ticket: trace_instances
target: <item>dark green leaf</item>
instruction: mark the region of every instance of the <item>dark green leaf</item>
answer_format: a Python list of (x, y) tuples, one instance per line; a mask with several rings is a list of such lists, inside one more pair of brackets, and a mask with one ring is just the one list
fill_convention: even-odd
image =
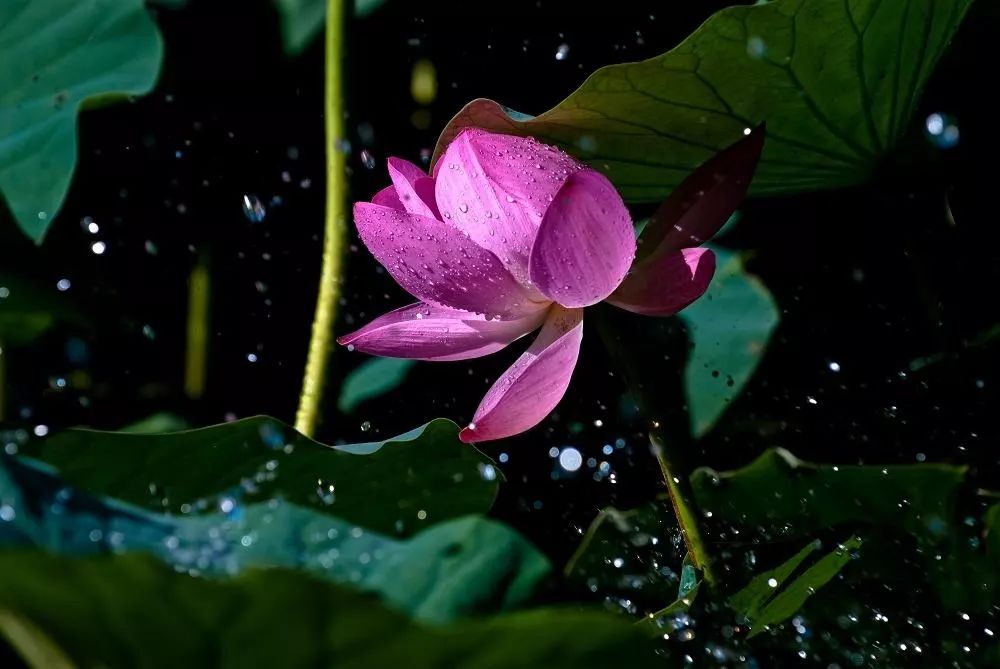
[(752, 536), (767, 542), (811, 536), (842, 525), (869, 531), (878, 536), (896, 538), (896, 549), (907, 553), (913, 543), (929, 585), (937, 590), (942, 605), (948, 610), (982, 611), (990, 609), (1000, 588), (1000, 553), (990, 530), (999, 512), (980, 503), (980, 513), (966, 515), (959, 494), (965, 482), (966, 467), (941, 464), (894, 465), (885, 466), (819, 465), (802, 461), (783, 449), (772, 449), (741, 469), (720, 473), (703, 468), (692, 475), (692, 483), (700, 508), (711, 513), (716, 532), (726, 533), (736, 527), (745, 541)]
[(23, 444), (20, 452), (51, 464), (67, 482), (94, 494), (104, 495), (157, 511), (197, 513), (216, 508), (223, 497), (247, 503), (279, 497), (292, 503), (317, 509), (372, 530), (394, 535), (409, 535), (425, 526), (465, 514), (483, 513), (490, 508), (498, 487), (498, 472), (487, 457), (457, 439), (458, 426), (441, 418), (397, 437), (374, 443), (326, 446), (302, 436), (277, 420), (263, 416), (195, 430), (155, 435), (145, 435), (72, 429)]
[(0, 344), (11, 346), (19, 346), (27, 344), (44, 334), (60, 321), (83, 326), (87, 321), (65, 296), (58, 293), (54, 286), (48, 288), (18, 276), (0, 274)]
[[(729, 553), (733, 562), (742, 563), (743, 553), (729, 544), (734, 540), (751, 546), (772, 548), (784, 542), (812, 538), (839, 527), (885, 541), (883, 550), (872, 549), (862, 556), (866, 577), (889, 581), (900, 560), (917, 563), (927, 589), (936, 591), (945, 610), (986, 611), (993, 605), (1000, 586), (1000, 507), (988, 493), (979, 492), (975, 500), (979, 507), (959, 500), (966, 473), (965, 467), (942, 464), (871, 466), (849, 465), (819, 465), (802, 461), (786, 451), (774, 448), (743, 468), (725, 473), (701, 468), (692, 475), (692, 485), (700, 511), (712, 517), (705, 521), (713, 550)], [(672, 570), (681, 558), (663, 539), (676, 532), (672, 509), (665, 497), (630, 511), (604, 510), (595, 520), (566, 570), (571, 581), (598, 584), (601, 590), (632, 599), (640, 611), (649, 611), (674, 599), (669, 589), (678, 582)], [(891, 550), (893, 557), (881, 563), (877, 560)], [(648, 548), (656, 537), (658, 549)], [(613, 560), (623, 557), (619, 568)]]
[(796, 613), (810, 596), (831, 580), (849, 563), (862, 544), (855, 536), (802, 571), (798, 568), (822, 546), (818, 541), (812, 542), (794, 556), (776, 568), (758, 575), (745, 587), (730, 598), (729, 603), (739, 613), (747, 619), (751, 628), (750, 637), (756, 636), (769, 626), (783, 622)]
[(720, 473), (707, 469), (698, 469), (691, 479), (701, 509), (711, 511), (717, 522), (747, 528), (760, 528), (771, 538), (808, 536), (835, 526), (854, 523), (900, 528), (907, 533), (935, 540), (943, 539), (956, 515), (955, 496), (965, 474), (965, 467), (937, 464), (874, 466), (846, 465), (822, 465), (804, 462), (783, 449), (771, 449), (742, 469)]
[(594, 590), (608, 596), (617, 596), (632, 603), (641, 612), (654, 611), (680, 596), (683, 552), (679, 547), (678, 529), (669, 501), (659, 500), (654, 503), (625, 512), (612, 508), (604, 509), (592, 523), (576, 551), (565, 567), (566, 580), (582, 589)]
[(139, 434), (148, 434), (180, 431), (190, 429), (190, 423), (185, 419), (177, 415), (167, 412), (160, 412), (120, 428), (120, 432)]
[(373, 358), (366, 361), (353, 370), (344, 380), (338, 402), (338, 408), (345, 413), (351, 413), (359, 404), (393, 390), (403, 382), (411, 367), (415, 364), (415, 360), (392, 358)]
[(717, 272), (704, 298), (696, 301), (678, 314), (686, 324), (692, 345), (685, 369), (685, 388), (692, 433), (699, 437), (708, 431), (749, 380), (762, 358), (771, 337), (780, 319), (780, 312), (771, 294), (756, 277), (745, 272), (739, 253), (713, 246), (717, 259)]
[(162, 58), (162, 42), (142, 0), (45, 0), (5, 0), (0, 3), (0, 123), (0, 191), (21, 230), (40, 243), (67, 194), (77, 158), (76, 115), (84, 105), (146, 93), (154, 86)]
[(662, 667), (662, 661), (633, 626), (607, 615), (564, 609), (543, 609), (439, 627), (422, 627), (354, 592), (297, 573), (280, 570), (255, 571), (223, 583), (179, 574), (152, 560), (132, 556), (73, 560), (35, 553), (0, 553), (0, 631), (34, 669), (105, 666), (109, 668), (252, 667), (363, 669), (399, 667), (423, 668), (505, 669), (511, 667), (567, 668), (625, 666), (635, 669)]
[(455, 117), (443, 133), (436, 154), (462, 127), (475, 126), (513, 134), (529, 135), (560, 146), (605, 172), (629, 202), (657, 202), (700, 164), (761, 121), (767, 121), (767, 143), (752, 186), (755, 193), (777, 193), (845, 186), (867, 179), (880, 156), (893, 146), (905, 131), (923, 87), (970, 5), (972, 0), (777, 0), (752, 6), (735, 6), (714, 14), (686, 40), (666, 54), (645, 61), (604, 67), (589, 77), (580, 88), (553, 109), (527, 121), (489, 100), (474, 100)]

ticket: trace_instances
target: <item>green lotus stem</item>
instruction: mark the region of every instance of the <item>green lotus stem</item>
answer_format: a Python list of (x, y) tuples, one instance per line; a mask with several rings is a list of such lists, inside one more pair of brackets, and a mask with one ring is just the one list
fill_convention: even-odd
[(662, 477), (667, 487), (669, 497), (681, 530), (682, 537), (693, 564), (701, 573), (704, 579), (712, 588), (717, 582), (712, 566), (711, 556), (706, 547), (697, 513), (697, 507), (689, 477), (671, 462), (667, 450), (657, 434), (657, 426), (655, 423), (649, 433), (651, 449), (659, 465)]
[[(693, 565), (700, 571), (705, 582), (714, 588), (718, 582), (712, 567), (712, 559), (704, 539), (693, 490), (690, 481), (690, 473), (672, 455), (661, 436), (660, 423), (654, 420), (649, 427), (650, 448), (656, 459), (678, 523), (684, 543)], [(619, 340), (617, 332), (612, 324), (608, 322), (604, 313), (597, 310), (593, 319), (606, 348), (621, 370), (641, 413), (649, 419), (651, 412), (650, 401), (642, 389), (634, 356), (629, 353)]]
[(205, 256), (199, 258), (189, 277), (189, 288), (184, 382), (185, 395), (193, 400), (203, 397), (206, 383), (207, 353), (209, 337), (210, 274)]
[(343, 0), (327, 0), (325, 44), (325, 125), (327, 168), (326, 211), (320, 284), (299, 405), (295, 423), (296, 430), (307, 436), (312, 436), (317, 425), (325, 378), (330, 359), (340, 286), (346, 236), (346, 157), (339, 144), (344, 135), (343, 82), (342, 62), (344, 14)]

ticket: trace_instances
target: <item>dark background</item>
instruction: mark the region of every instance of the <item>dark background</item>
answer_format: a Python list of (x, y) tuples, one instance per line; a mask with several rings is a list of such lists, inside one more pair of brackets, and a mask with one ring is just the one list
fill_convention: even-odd
[[(61, 277), (73, 282), (65, 296), (91, 326), (62, 326), (8, 356), (7, 414), (28, 424), (115, 428), (160, 411), (175, 411), (196, 426), (263, 412), (293, 422), (319, 275), (324, 179), (321, 39), (295, 59), (283, 54), (275, 12), (266, 0), (194, 0), (186, 9), (155, 12), (166, 42), (166, 61), (155, 93), (130, 103), (84, 113), (80, 119), (80, 160), (69, 197), (42, 247), (33, 245), (0, 213), (0, 268), (51, 289)], [(754, 251), (750, 265), (775, 295), (784, 318), (759, 371), (710, 436), (689, 448), (690, 460), (719, 468), (740, 465), (769, 445), (780, 445), (806, 459), (843, 462), (949, 461), (969, 464), (983, 487), (1000, 486), (996, 446), (997, 356), (992, 347), (967, 344), (999, 321), (1000, 264), (995, 260), (997, 108), (983, 99), (993, 78), (995, 10), (984, 1), (976, 5), (924, 94), (902, 159), (890, 159), (874, 184), (853, 190), (750, 201), (724, 244)], [(510, 0), (498, 5), (467, 2), (398, 0), (349, 27), (348, 94), (352, 198), (365, 199), (388, 183), (383, 160), (393, 154), (418, 162), (449, 117), (470, 99), (487, 95), (523, 112), (538, 113), (558, 102), (598, 66), (659, 55), (725, 3), (636, 0), (597, 12), (568, 1)], [(505, 451), (508, 483), (496, 512), (535, 540), (560, 564), (579, 541), (579, 532), (605, 504), (634, 505), (656, 494), (658, 472), (644, 445), (643, 427), (628, 410), (624, 385), (592, 329), (588, 328), (580, 367), (557, 414), (524, 436), (483, 448), (493, 456)], [(336, 381), (365, 358), (338, 349), (318, 438), (327, 442), (369, 440), (396, 434), (440, 415), (467, 422), (485, 390), (526, 343), (485, 360), (418, 365), (403, 387), (347, 416), (338, 414)], [(183, 378), (188, 274), (199, 256), (208, 258), (212, 277), (211, 338), (206, 395), (196, 403), (183, 396)], [(348, 331), (408, 299), (364, 250), (352, 246), (338, 332)], [(550, 447), (571, 445), (600, 460), (602, 446), (622, 437), (628, 446), (608, 458), (617, 476), (594, 481), (588, 468), (554, 482)], [(411, 65), (422, 57), (435, 62), (439, 87), (425, 129), (412, 125)], [(951, 114), (960, 125), (961, 143), (950, 151), (935, 150), (921, 136), (922, 120), (932, 111)], [(259, 196), (268, 208), (264, 222), (252, 223), (241, 211), (244, 193)], [(86, 343), (87, 362), (71, 362), (66, 353), (70, 337)], [(677, 321), (670, 363), (679, 369), (685, 346)], [(662, 389), (682, 401), (678, 377), (665, 374)], [(939, 354), (942, 361), (913, 373), (911, 360)], [(79, 222), (88, 215), (101, 225), (96, 236)], [(363, 166), (361, 148), (376, 156), (375, 169)], [(98, 238), (109, 245), (104, 256), (89, 251)], [(570, 46), (565, 60), (554, 58), (560, 44)], [(59, 377), (69, 379), (69, 388), (53, 388)]]

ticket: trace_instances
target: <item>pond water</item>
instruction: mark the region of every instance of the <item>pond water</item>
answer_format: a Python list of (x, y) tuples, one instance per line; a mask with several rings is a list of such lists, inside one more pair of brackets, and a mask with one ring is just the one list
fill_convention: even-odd
[[(0, 10), (0, 103), (0, 312), (0, 548), (0, 655), (5, 666), (159, 666), (168, 659), (184, 666), (513, 666), (880, 667), (997, 667), (1000, 462), (997, 457), (999, 278), (992, 225), (997, 129), (993, 105), (984, 101), (1000, 14), (989, 2), (774, 0), (710, 18), (729, 3), (638, 0), (614, 8), (551, 0), (515, 0), (489, 7), (448, 0), (362, 2), (341, 28), (343, 135), (337, 137), (347, 229), (333, 337), (345, 335), (413, 300), (359, 238), (348, 208), (391, 184), (386, 159), (398, 156), (428, 170), (441, 133), (464, 104), (484, 96), (525, 114), (568, 105), (550, 124), (493, 118), (493, 132), (520, 132), (560, 146), (609, 177), (639, 223), (702, 161), (751, 133), (763, 133), (764, 152), (747, 198), (711, 242), (718, 263), (707, 295), (677, 316), (648, 317), (588, 302), (577, 368), (558, 406), (512, 436), (463, 445), (456, 429), (477, 421), (479, 401), (533, 340), (529, 336), (486, 358), (400, 364), (334, 344), (310, 436), (334, 452), (294, 433), (322, 270), (327, 179), (322, 2), (122, 2), (133, 10), (72, 9), (62, 0), (33, 0)], [(29, 117), (34, 76), (74, 104), (136, 78), (147, 55), (154, 62), (151, 92), (82, 111), (66, 135), (18, 145), (45, 122)], [(601, 66), (659, 57), (693, 34), (690, 49), (652, 67), (621, 70), (577, 88)], [(78, 41), (66, 58), (112, 72), (107, 83), (59, 64), (58, 45)], [(134, 40), (107, 54), (90, 49), (110, 33)], [(163, 60), (141, 33), (147, 23), (162, 36)], [(72, 178), (63, 198), (36, 185)], [(219, 424), (216, 432), (140, 436)], [(560, 363), (534, 381), (540, 387), (573, 363)], [(676, 483), (671, 504), (657, 452)], [(129, 428), (128, 436), (70, 430)], [(295, 632), (289, 645), (261, 640)], [(65, 14), (70, 35), (51, 28)]]

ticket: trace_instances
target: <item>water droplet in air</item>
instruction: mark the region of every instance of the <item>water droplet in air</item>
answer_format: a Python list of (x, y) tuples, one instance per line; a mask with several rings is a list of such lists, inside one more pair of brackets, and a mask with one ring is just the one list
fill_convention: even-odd
[(365, 421), (361, 423), (360, 427), (363, 432), (368, 432), (371, 428), (371, 424), (369, 421)]
[(370, 170), (376, 168), (376, 160), (374, 156), (368, 149), (365, 149), (360, 152), (360, 157), (361, 161), (365, 168)]
[(563, 61), (567, 59), (569, 54), (570, 48), (568, 44), (563, 43), (558, 46), (555, 56), (556, 60)]
[(256, 195), (244, 194), (242, 202), (243, 213), (248, 220), (254, 223), (260, 223), (266, 218), (266, 209), (260, 199)]
[(562, 468), (569, 472), (576, 472), (582, 465), (583, 461), (582, 454), (576, 448), (568, 447), (562, 450), (559, 454), (559, 463)]
[(930, 142), (940, 149), (948, 149), (952, 148), (958, 144), (960, 136), (959, 129), (956, 121), (951, 117), (945, 114), (939, 113), (932, 113), (927, 118), (925, 122), (926, 135)]

